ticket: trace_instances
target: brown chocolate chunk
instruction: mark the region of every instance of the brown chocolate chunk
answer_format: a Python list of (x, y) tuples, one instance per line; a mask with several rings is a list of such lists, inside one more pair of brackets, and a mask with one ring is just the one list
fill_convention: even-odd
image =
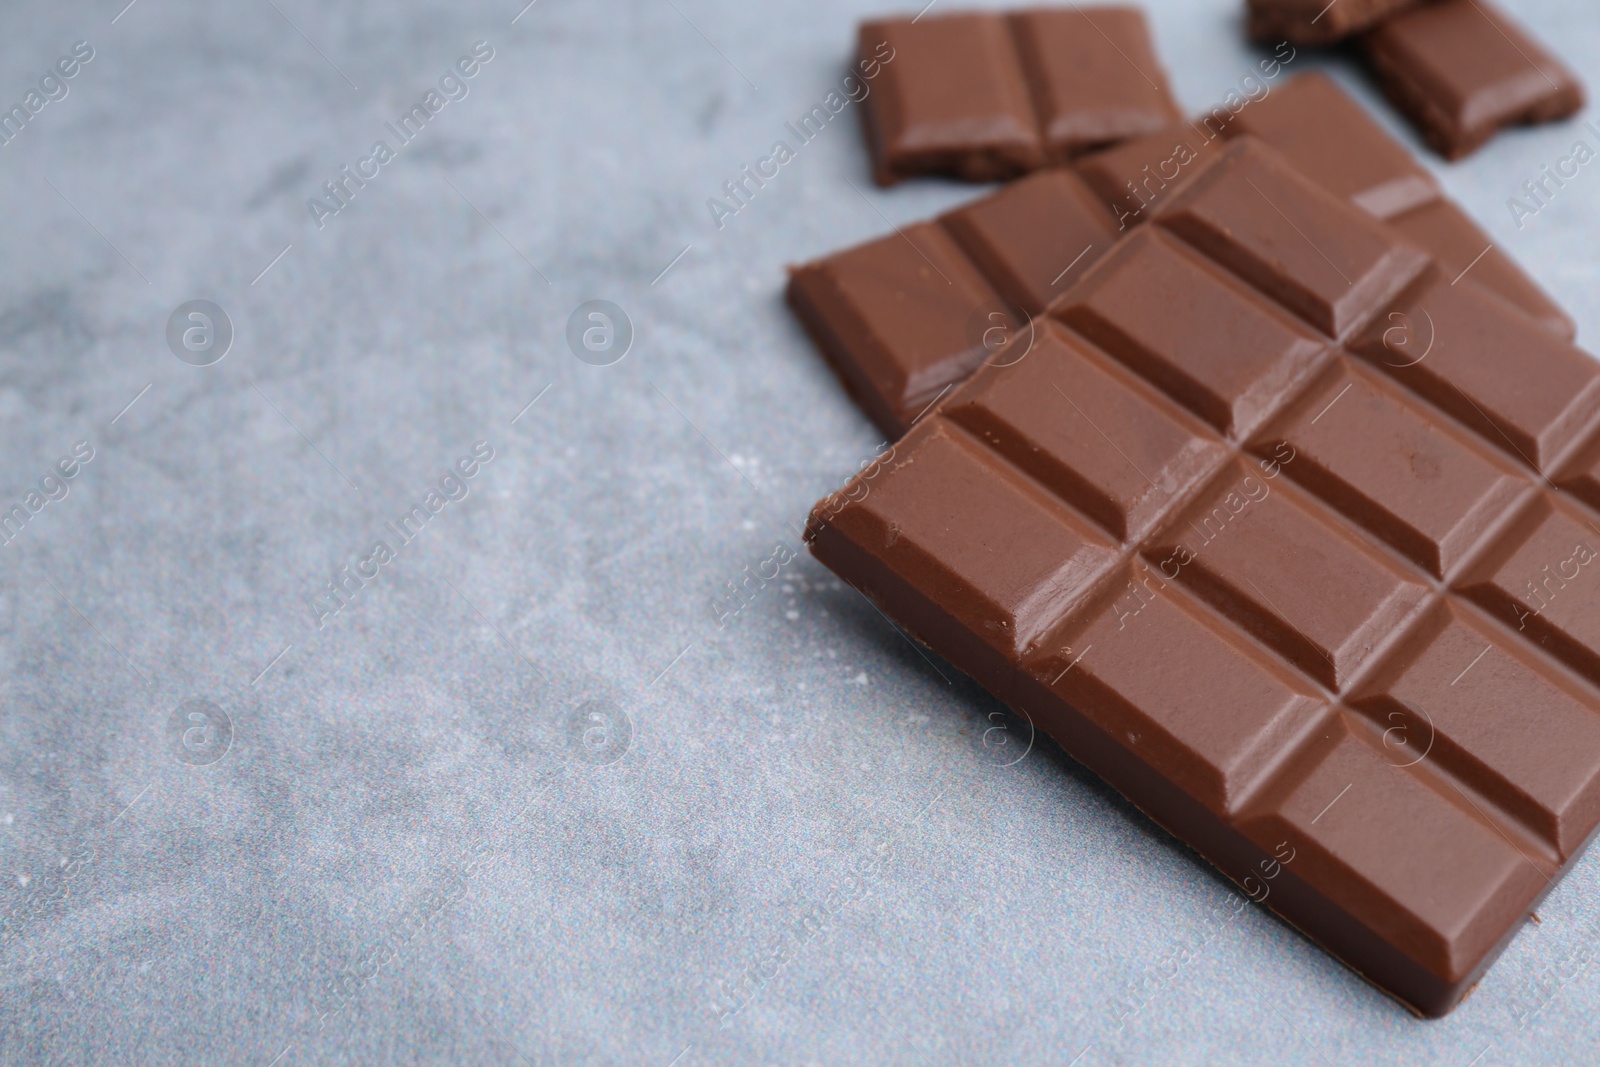
[(1157, 131), (1180, 117), (1141, 10), (1133, 7), (1082, 7), (1075, 4), (1068, 7), (1019, 11), (1008, 19), (1032, 92), (1046, 151), (1051, 160), (1063, 163), (1090, 149)]
[(1074, 6), (1068, 9), (1028, 10), (1009, 15), (971, 12), (865, 22), (858, 33), (861, 61), (880, 63), (879, 81), (862, 105), (876, 181), (884, 185), (915, 175), (942, 174), (970, 181), (995, 181), (1066, 161), (1088, 149), (1157, 130), (1179, 116), (1142, 15), (1136, 8)]
[(919, 224), (794, 271), (788, 287), (789, 301), (845, 384), (872, 419), (892, 437), (897, 437), (952, 383), (966, 378), (984, 359), (982, 336), (990, 312), (1002, 316), (996, 322), (1002, 329), (1020, 326), (991, 286), (942, 227), (935, 224)]
[(1280, 155), (1251, 138), (1237, 142), (1218, 163), (1207, 169), (1161, 210), (1161, 224), (1262, 290), (1330, 337), (1344, 337), (1379, 304), (1386, 301), (1420, 272), (1427, 257), (1420, 251), (1398, 241), (1393, 233), (1366, 215), (1318, 210), (1330, 195), (1294, 170)]
[(1441, 197), (1388, 219), (1389, 224), (1413, 242), (1431, 253), (1442, 270), (1453, 278), (1465, 275), (1509, 301), (1556, 334), (1569, 341), (1575, 336), (1576, 327), (1570, 316), (1561, 308), (1453, 202)]
[(1075, 166), (1087, 185), (1110, 207), (1123, 230), (1146, 220), (1163, 200), (1200, 170), (1221, 145), (1217, 135), (1211, 134), (1206, 124), (1177, 123), (1155, 134), (1132, 139), (1080, 159)]
[(863, 23), (859, 36), (861, 60), (879, 53), (879, 44), (887, 42), (892, 52), (863, 108), (877, 183), (884, 185), (918, 174), (945, 174), (971, 181), (995, 181), (1041, 168), (1046, 156), (1008, 26), (999, 16), (965, 12), (914, 20), (902, 19)]
[(927, 407), (986, 360), (1004, 362), (1008, 348), (1019, 343), (1025, 323), (1109, 250), (1115, 239), (1114, 221), (1084, 184), (1069, 170), (1050, 170), (1026, 177), (933, 223), (918, 225), (793, 270), (788, 287), (789, 302), (868, 415), (891, 437), (899, 437)]
[(1383, 318), (1373, 322), (1351, 346), (1375, 366), (1468, 425), (1508, 457), (1537, 472), (1552, 473), (1600, 414), (1600, 363), (1544, 329), (1513, 306), (1466, 277), (1453, 281), (1440, 272), (1427, 278)]
[(940, 220), (1004, 298), (1031, 316), (1042, 312), (1050, 301), (1070, 287), (1087, 267), (1108, 251), (1117, 233), (1108, 214), (1078, 176), (1066, 169), (1050, 169), (1012, 183), (997, 193), (943, 216)]
[(1331, 44), (1370, 27), (1415, 4), (1417, 0), (1274, 0), (1247, 0), (1248, 28), (1251, 37), (1257, 41), (1269, 43), (1285, 40), (1301, 45), (1320, 45)]
[(1475, 151), (1505, 125), (1546, 122), (1570, 116), (1583, 107), (1584, 88), (1569, 69), (1488, 0), (1441, 0), (1425, 4), (1381, 24), (1364, 38), (1363, 48), (1384, 90), (1396, 107), (1408, 116), (1429, 144), (1448, 159), (1459, 159)]
[(1221, 130), (1226, 136), (1255, 135), (1279, 150), (1305, 175), (1377, 217), (1388, 218), (1440, 197), (1437, 181), (1412, 157), (1411, 153), (1376, 124), (1367, 112), (1323, 73), (1299, 75), (1246, 107)]
[(1393, 230), (1304, 177), (1271, 150), (1250, 139), (1233, 142), (1036, 321), (1032, 348), (1018, 362), (985, 365), (896, 445), (896, 464), (848, 486), (843, 507), (814, 511), (808, 533), (816, 556), (903, 626), (1056, 738), (1063, 747), (1262, 901), (1380, 988), (1428, 1016), (1448, 1012), (1479, 978), (1600, 824), (1600, 520), (1585, 504), (1600, 494), (1600, 367), (1484, 287), (1443, 272)]

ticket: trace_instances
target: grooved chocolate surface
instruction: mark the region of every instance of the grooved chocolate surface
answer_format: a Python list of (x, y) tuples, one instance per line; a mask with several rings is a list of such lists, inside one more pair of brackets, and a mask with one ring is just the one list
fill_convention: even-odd
[(1244, 137), (1036, 320), (1032, 349), (1008, 365), (987, 365), (897, 444), (894, 463), (861, 478), (811, 518), (812, 552), (906, 628), (1052, 734), (1069, 751), (1237, 881), (1282, 871), (1266, 904), (1378, 986), (1425, 1015), (1444, 1014), (1458, 1002), (1600, 825), (1600, 528), (1592, 487), (1600, 440), (1600, 366), (1469, 278), (1455, 281), (1394, 231), (1304, 177), (1268, 147)]
[(1412, 120), (1426, 141), (1448, 159), (1458, 159), (1476, 150), (1501, 128), (1513, 124), (1547, 122), (1574, 114), (1584, 105), (1584, 90), (1574, 73), (1489, 0), (1437, 0), (1397, 16), (1374, 29), (1362, 40), (1366, 55), (1391, 101)]
[(1072, 6), (1001, 14), (968, 11), (864, 22), (858, 34), (863, 62), (893, 50), (874, 91), (862, 104), (876, 180), (885, 185), (914, 175), (941, 174), (972, 181), (1002, 180), (1070, 159), (1091, 148), (1152, 132), (1179, 117), (1140, 10), (1131, 7)]
[(1324, 0), (1247, 0), (1248, 31), (1255, 40), (1267, 43), (1285, 40), (1298, 44), (1313, 45), (1331, 44), (1376, 24), (1387, 18), (1416, 4), (1417, 0)]

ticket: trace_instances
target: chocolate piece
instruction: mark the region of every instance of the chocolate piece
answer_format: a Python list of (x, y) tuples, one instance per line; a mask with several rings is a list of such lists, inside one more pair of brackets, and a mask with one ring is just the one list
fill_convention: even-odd
[(1053, 161), (1064, 162), (1090, 149), (1155, 131), (1180, 117), (1141, 10), (1135, 7), (1081, 7), (1075, 4), (1067, 8), (1031, 9), (1009, 15), (1009, 24), (1030, 86), (1047, 154)]
[(1437, 273), (1423, 280), (1381, 320), (1374, 321), (1351, 346), (1376, 366), (1474, 429), (1505, 455), (1540, 473), (1553, 473), (1600, 410), (1600, 379), (1594, 358), (1538, 327), (1515, 307), (1477, 285), (1470, 276), (1454, 280)]
[(1161, 212), (1162, 225), (1277, 300), (1329, 336), (1344, 337), (1375, 305), (1390, 297), (1419, 273), (1425, 257), (1365, 214), (1318, 210), (1330, 197), (1261, 143), (1247, 140), (1183, 189)]
[(1103, 206), (1077, 175), (1062, 168), (1026, 177), (992, 195), (944, 215), (940, 220), (1002, 296), (1030, 316), (1040, 313), (1112, 245), (1116, 232)]
[[(1035, 344), (1020, 363), (985, 366), (896, 445), (896, 466), (855, 482), (810, 520), (812, 552), (907, 629), (1051, 734), (1067, 750), (1270, 907), (1381, 988), (1423, 1014), (1443, 1015), (1465, 994), (1600, 825), (1600, 606), (1600, 525), (1538, 472), (1560, 470), (1562, 485), (1591, 486), (1600, 449), (1600, 368), (1467, 277), (1454, 283), (1393, 231), (1300, 175), (1280, 156), (1250, 138), (1234, 142), (1035, 322)], [(1430, 314), (1439, 331), (1430, 349), (1393, 316), (1414, 326)]]
[(1178, 116), (1141, 12), (1131, 7), (1073, 8), (1030, 10), (1012, 14), (966, 13), (865, 22), (858, 33), (861, 61), (881, 63), (880, 80), (863, 104), (864, 123), (879, 185), (922, 174), (944, 174), (971, 181), (1002, 180), (1069, 159), (1087, 149), (1157, 130)]
[(998, 16), (965, 12), (913, 21), (903, 19), (862, 24), (859, 36), (861, 60), (876, 54), (884, 41), (892, 50), (872, 94), (863, 101), (863, 113), (878, 184), (888, 185), (901, 178), (922, 174), (947, 174), (970, 181), (995, 181), (1037, 169), (1045, 163), (1045, 154), (1008, 25)]
[(1575, 322), (1512, 259), (1494, 245), (1493, 240), (1453, 202), (1442, 197), (1388, 219), (1388, 223), (1414, 243), (1431, 253), (1441, 268), (1452, 277), (1466, 276), (1512, 303), (1562, 338), (1571, 341), (1575, 335)]
[(1123, 230), (1146, 220), (1157, 205), (1200, 169), (1221, 146), (1219, 135), (1212, 132), (1209, 122), (1177, 123), (1155, 134), (1132, 139), (1079, 160), (1075, 168), (1090, 188), (1110, 207)]
[(1266, 43), (1287, 40), (1295, 44), (1314, 45), (1331, 44), (1370, 27), (1415, 4), (1418, 0), (1306, 0), (1247, 0), (1248, 30), (1253, 39)]
[(787, 299), (864, 410), (892, 438), (898, 438), (931, 403), (987, 359), (1005, 361), (1005, 347), (1016, 343), (1027, 320), (1078, 278), (1114, 244), (1115, 224), (1087, 187), (1068, 170), (1050, 170), (1024, 178), (933, 223), (914, 226), (793, 270)]
[(1004, 330), (1022, 325), (1007, 315), (999, 296), (940, 225), (918, 224), (793, 272), (788, 288), (789, 301), (850, 392), (870, 417), (893, 438), (899, 436), (951, 383), (965, 379), (982, 361), (986, 352), (971, 328), (992, 310), (1003, 316), (997, 321)]
[(1465, 271), (1569, 341), (1575, 334), (1573, 321), (1452, 202), (1444, 198), (1432, 176), (1331, 80), (1318, 72), (1297, 77), (1232, 115), (1220, 108), (1190, 124), (1176, 126), (1160, 134), (1132, 140), (1081, 159), (1076, 166), (1089, 186), (1110, 206), (1124, 228), (1142, 221), (1216, 151), (1220, 138), (1254, 135), (1278, 149), (1304, 174), (1338, 196), (1387, 221), (1434, 256), (1452, 278)]
[(1384, 23), (1363, 38), (1366, 55), (1391, 101), (1412, 120), (1425, 140), (1448, 159), (1459, 159), (1478, 149), (1500, 128), (1515, 124), (1546, 122), (1570, 116), (1583, 107), (1584, 89), (1571, 71), (1487, 0), (1441, 0), (1418, 7)]
[(1256, 135), (1284, 154), (1300, 171), (1330, 191), (1378, 217), (1388, 218), (1440, 197), (1437, 181), (1414, 159), (1410, 152), (1379, 127), (1366, 111), (1325, 75), (1316, 72), (1298, 76), (1242, 109), (1221, 131), (1227, 136)]

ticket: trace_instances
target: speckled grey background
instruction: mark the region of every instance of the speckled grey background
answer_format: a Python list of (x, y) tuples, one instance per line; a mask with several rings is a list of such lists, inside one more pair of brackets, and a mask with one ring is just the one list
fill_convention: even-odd
[[(705, 203), (841, 79), (864, 2), (661, 0), (350, 4), (35, 1), (0, 11), (0, 105), (17, 102), (81, 39), (95, 55), (0, 154), (0, 503), (20, 503), (80, 440), (95, 456), (0, 552), (0, 1063), (966, 1064), (1591, 1062), (1600, 1032), (1600, 857), (1579, 864), (1464, 1006), (1444, 1022), (1418, 1022), (1233, 890), (1196, 858), (950, 669), (925, 657), (796, 547), (795, 523), (879, 445), (781, 304), (784, 266), (926, 216), (975, 192), (935, 181), (875, 190), (848, 111), (718, 230)], [(1450, 189), (1600, 340), (1600, 169), (1589, 167), (1519, 232), (1505, 200), (1577, 136), (1572, 126), (1512, 133), (1441, 176)], [(1253, 68), (1233, 0), (1147, 2), (1181, 101), (1211, 104)], [(306, 206), (480, 40), (494, 57), (320, 230)], [(1518, 11), (1597, 86), (1600, 16), (1585, 0), (1529, 2)], [(567, 350), (567, 315), (589, 298), (625, 308), (636, 337), (620, 363), (591, 367)], [(225, 359), (195, 368), (168, 351), (167, 318), (192, 298), (220, 304), (236, 333)], [(389, 528), (479, 443), (494, 454), (408, 545)], [(391, 557), (321, 628), (310, 602), (383, 540)], [(716, 598), (774, 557), (782, 574), (719, 627)], [(1335, 72), (1409, 139), (1354, 69)]]

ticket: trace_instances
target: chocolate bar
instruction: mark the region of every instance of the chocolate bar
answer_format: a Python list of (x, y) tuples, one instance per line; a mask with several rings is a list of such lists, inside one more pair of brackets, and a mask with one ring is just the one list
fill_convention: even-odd
[(1428, 144), (1449, 159), (1459, 159), (1475, 151), (1504, 126), (1554, 121), (1575, 114), (1584, 104), (1584, 88), (1571, 71), (1488, 0), (1441, 0), (1414, 8), (1383, 23), (1363, 38), (1364, 51), (1388, 98), (1412, 121)]
[(881, 59), (882, 78), (862, 109), (877, 182), (883, 186), (914, 175), (941, 174), (976, 182), (1007, 179), (1068, 160), (1089, 149), (1159, 129), (1179, 117), (1141, 11), (1128, 7), (1029, 9), (1009, 14), (970, 12), (863, 22), (859, 32), (861, 60)]
[(1479, 978), (1600, 825), (1600, 480), (1600, 366), (1472, 279), (1453, 279), (1395, 231), (1307, 178), (1255, 137), (1239, 137), (1050, 306), (1024, 359), (983, 367), (895, 446), (895, 462), (858, 479), (811, 514), (810, 550), (899, 624), (1030, 719), (1172, 833), (1379, 988), (1425, 1016), (1447, 1013)]
[(919, 224), (793, 270), (787, 289), (790, 303), (859, 405), (892, 438), (898, 438), (929, 406), (986, 360), (1001, 361), (1023, 339), (1028, 321), (1068, 287), (1116, 241), (1116, 226), (1111, 214), (1070, 170), (1054, 169), (1031, 175), (931, 223)]
[(1285, 40), (1298, 45), (1325, 45), (1334, 43), (1370, 27), (1416, 4), (1417, 0), (1316, 0), (1247, 0), (1248, 30), (1252, 38), (1260, 42), (1269, 43)]

